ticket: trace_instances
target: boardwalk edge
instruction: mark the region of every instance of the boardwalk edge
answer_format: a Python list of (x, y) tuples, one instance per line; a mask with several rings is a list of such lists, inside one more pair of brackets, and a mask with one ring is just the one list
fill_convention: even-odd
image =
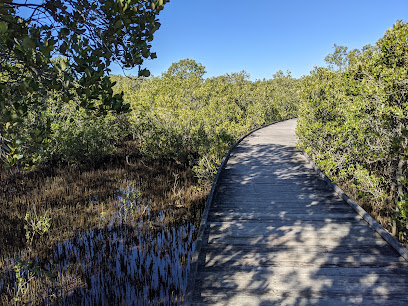
[(190, 271), (187, 278), (187, 286), (183, 304), (187, 306), (191, 304), (192, 299), (194, 290), (195, 279), (197, 271), (198, 266), (198, 262), (199, 256), (203, 242), (204, 231), (206, 226), (209, 212), (217, 186), (218, 181), (223, 169), (228, 161), (231, 153), (234, 148), (239, 144), (247, 137), (253, 133), (261, 129), (274, 124), (288, 120), (293, 119), (292, 117), (287, 119), (281, 120), (270, 123), (256, 128), (252, 130), (240, 138), (232, 145), (228, 151), (223, 157), (220, 165), (218, 169), (214, 180), (212, 184), (211, 190), (207, 199), (203, 214), (202, 216), (196, 241), (196, 246), (195, 250), (190, 266)]
[(360, 206), (353, 200), (339, 187), (334, 182), (329, 179), (325, 173), (318, 167), (307, 153), (302, 150), (303, 154), (309, 163), (322, 180), (324, 180), (330, 188), (336, 192), (339, 196), (361, 216), (381, 237), (390, 245), (408, 262), (408, 249), (406, 248), (393, 236), (381, 225), (372, 217)]

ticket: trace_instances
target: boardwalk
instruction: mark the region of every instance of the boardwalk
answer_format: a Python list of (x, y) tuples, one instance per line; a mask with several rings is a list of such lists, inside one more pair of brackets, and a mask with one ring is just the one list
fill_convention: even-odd
[(300, 152), (295, 147), (295, 120), (289, 120), (261, 129), (243, 140), (234, 150), (220, 178), (218, 188), (207, 219), (192, 297), (192, 304), (227, 305), (308, 305), (312, 304), (327, 305), (374, 304), (389, 305), (408, 305), (408, 265), (360, 216), (329, 189), (323, 181), (319, 179)]

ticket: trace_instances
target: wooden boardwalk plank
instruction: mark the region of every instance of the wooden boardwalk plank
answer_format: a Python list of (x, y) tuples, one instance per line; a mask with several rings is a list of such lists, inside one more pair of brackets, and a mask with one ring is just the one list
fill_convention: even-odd
[(408, 305), (408, 263), (366, 223), (359, 215), (320, 180), (299, 150), (295, 148), (296, 140), (294, 134), (296, 120), (287, 120), (259, 130), (248, 136), (231, 152), (230, 157), (219, 178), (217, 190), (213, 199), (202, 237), (204, 243), (198, 256), (198, 268), (194, 283), (191, 304), (196, 305), (348, 305), (355, 304)]

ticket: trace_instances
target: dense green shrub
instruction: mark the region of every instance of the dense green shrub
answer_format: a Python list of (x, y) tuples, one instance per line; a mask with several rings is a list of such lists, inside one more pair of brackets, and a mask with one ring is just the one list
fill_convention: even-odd
[(104, 155), (115, 149), (115, 144), (119, 139), (132, 138), (138, 143), (141, 152), (152, 158), (171, 159), (190, 166), (200, 179), (212, 179), (222, 157), (228, 149), (238, 138), (252, 129), (274, 121), (296, 116), (298, 101), (299, 81), (282, 72), (275, 74), (271, 80), (251, 82), (245, 72), (235, 73), (204, 79), (205, 67), (188, 58), (170, 66), (168, 70), (159, 77), (152, 77), (147, 79), (112, 76), (111, 81), (116, 82), (115, 91), (120, 94), (123, 90), (125, 102), (131, 104), (131, 112), (123, 114), (108, 114), (98, 117), (96, 111), (81, 109), (79, 100), (75, 99), (65, 102), (56, 94), (52, 94), (41, 105), (41, 109), (31, 108), (19, 124), (19, 129), (10, 128), (4, 136), (8, 149), (13, 150), (12, 139), (18, 139), (23, 145), (15, 145), (15, 153), (7, 155), (16, 159), (11, 164), (29, 166), (47, 160), (59, 161), (77, 164), (97, 164)]
[(30, 108), (19, 124), (19, 129), (9, 129), (4, 135), (5, 143), (2, 145), (10, 151), (14, 149), (14, 141), (21, 142), (15, 149), (14, 154), (8, 154), (7, 158), (17, 157), (5, 164), (20, 166), (29, 169), (41, 162), (53, 160), (77, 164), (95, 164), (105, 155), (115, 150), (115, 142), (126, 134), (127, 120), (123, 115), (109, 113), (104, 116), (96, 116), (93, 112), (80, 109), (77, 104), (72, 101), (68, 103), (62, 103), (58, 96), (52, 95), (47, 101), (43, 102), (43, 108)]
[(368, 208), (383, 218), (383, 224), (391, 228), (391, 219), (393, 219), (393, 230), (396, 235), (398, 226), (400, 239), (406, 240), (408, 231), (407, 226), (405, 201), (408, 193), (407, 179), (408, 137), (408, 102), (407, 98), (408, 60), (408, 23), (398, 22), (373, 46), (367, 46), (360, 50), (347, 51), (346, 47), (336, 47), (335, 53), (326, 57), (331, 68), (317, 68), (307, 77), (303, 79), (301, 89), (302, 104), (300, 110), (297, 133), (301, 141), (301, 147), (306, 150), (331, 177), (353, 189), (360, 199), (372, 204)]
[(56, 121), (52, 122), (51, 127), (52, 134), (50, 140), (50, 148), (48, 152), (51, 158), (75, 164), (95, 164), (101, 160), (106, 154), (114, 151), (115, 147), (115, 142), (118, 138), (118, 131), (114, 116), (110, 115), (103, 117), (93, 117), (77, 111), (73, 116), (64, 121)]
[(125, 78), (117, 76), (112, 78), (117, 82), (117, 91), (125, 90), (125, 101), (131, 104), (132, 111), (129, 115), (130, 128), (129, 132), (141, 145), (141, 150), (147, 155), (158, 158), (171, 158), (175, 160), (192, 166), (197, 176), (202, 179), (211, 179), (222, 157), (235, 140), (252, 129), (277, 120), (296, 116), (298, 100), (298, 80), (293, 79), (289, 74), (277, 73), (272, 80), (251, 82), (245, 72), (229, 74), (222, 76), (204, 79), (205, 68), (191, 59), (187, 59), (171, 65), (169, 69), (159, 77), (150, 78), (146, 80)]

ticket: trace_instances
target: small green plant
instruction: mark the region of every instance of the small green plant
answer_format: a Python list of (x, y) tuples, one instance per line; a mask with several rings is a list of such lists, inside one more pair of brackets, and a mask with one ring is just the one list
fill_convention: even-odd
[(17, 286), (16, 291), (14, 299), (15, 302), (19, 302), (24, 296), (27, 293), (29, 284), (30, 282), (35, 276), (34, 272), (28, 270), (28, 277), (24, 277), (24, 273), (28, 266), (32, 264), (32, 262), (30, 261), (22, 261), (18, 258), (14, 267), (15, 276), (16, 274)]
[(119, 190), (118, 201), (120, 211), (120, 215), (126, 219), (129, 216), (134, 216), (137, 214), (141, 216), (145, 214), (149, 209), (148, 205), (143, 204), (141, 191), (136, 188), (136, 187), (129, 185), (126, 189), (122, 188)]
[(408, 195), (404, 195), (403, 199), (399, 201), (398, 202), (398, 210), (395, 214), (394, 219), (396, 220), (399, 231), (399, 235), (400, 239), (404, 238), (404, 241), (407, 237), (408, 229)]
[(211, 156), (205, 155), (199, 160), (198, 165), (197, 165), (193, 167), (193, 171), (197, 174), (196, 175), (200, 182), (205, 181), (212, 181), (214, 178), (217, 172), (217, 166), (219, 163), (219, 158), (218, 160), (215, 156)]
[(37, 235), (40, 236), (44, 235), (50, 228), (51, 226), (51, 218), (46, 216), (39, 216), (35, 214), (37, 213), (31, 214), (29, 213), (31, 212), (27, 212), (24, 219), (26, 223), (25, 222), (24, 228), (26, 232), (25, 236), (28, 243), (29, 244), (31, 245), (35, 236)]
[(104, 210), (105, 204), (104, 202), (99, 203), (101, 204), (101, 209), (99, 221), (100, 224), (104, 221), (107, 215), (107, 212)]
[(19, 150), (22, 143), (21, 139), (17, 139), (8, 144), (3, 144), (2, 149), (4, 151), (5, 159), (4, 167), (8, 169), (12, 168), (13, 167), (24, 157), (23, 154), (21, 154)]
[(15, 276), (16, 276), (17, 285), (14, 297), (14, 301), (17, 303), (24, 301), (28, 296), (30, 292), (30, 284), (34, 279), (42, 277), (46, 277), (52, 284), (56, 284), (56, 279), (53, 273), (49, 271), (43, 269), (37, 264), (33, 264), (32, 260), (22, 260), (17, 257), (14, 267)]

